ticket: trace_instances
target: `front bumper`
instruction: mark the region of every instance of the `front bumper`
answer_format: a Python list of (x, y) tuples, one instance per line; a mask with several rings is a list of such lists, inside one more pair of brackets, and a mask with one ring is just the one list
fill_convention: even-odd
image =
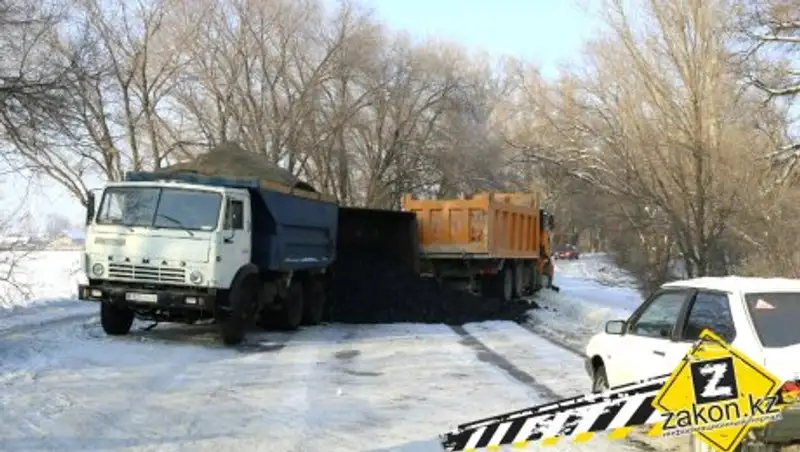
[(800, 441), (800, 406), (797, 402), (782, 410), (782, 419), (768, 424), (757, 434), (761, 442), (775, 444), (783, 444), (796, 443)]
[[(216, 290), (202, 291), (189, 288), (177, 288), (165, 290), (120, 286), (105, 284), (79, 284), (78, 289), (78, 299), (85, 301), (111, 303), (141, 308), (164, 309), (177, 309), (208, 310), (213, 309), (217, 302), (218, 294)], [(155, 298), (151, 301), (130, 300), (128, 294), (145, 294)]]

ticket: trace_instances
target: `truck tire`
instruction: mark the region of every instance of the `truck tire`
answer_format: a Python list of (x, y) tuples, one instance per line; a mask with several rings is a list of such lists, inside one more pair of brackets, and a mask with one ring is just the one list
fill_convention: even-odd
[(115, 336), (128, 334), (131, 328), (135, 315), (134, 311), (126, 307), (114, 305), (110, 303), (101, 303), (100, 310), (101, 326), (106, 334)]
[(514, 266), (514, 289), (515, 297), (519, 298), (531, 295), (534, 293), (533, 283), (533, 275), (532, 264), (523, 260), (518, 260)]
[(482, 280), (482, 292), (486, 297), (497, 298), (506, 301), (511, 301), (514, 297), (514, 274), (513, 267), (506, 264), (498, 273)]
[(255, 272), (245, 271), (236, 276), (228, 297), (228, 309), (218, 311), (218, 320), (220, 337), (224, 345), (237, 345), (243, 342), (253, 314), (258, 294), (259, 275)]
[(275, 323), (277, 328), (284, 331), (293, 331), (298, 329), (302, 322), (304, 311), (304, 292), (302, 282), (296, 279), (293, 279), (288, 289), (285, 298), (280, 299), (281, 306)]
[(327, 297), (326, 289), (324, 281), (320, 278), (309, 278), (303, 288), (303, 315), (302, 324), (311, 326), (320, 324), (323, 319)]
[(505, 266), (499, 275), (501, 292), (500, 294), (502, 301), (511, 301), (514, 297), (514, 274), (513, 267), (509, 266)]

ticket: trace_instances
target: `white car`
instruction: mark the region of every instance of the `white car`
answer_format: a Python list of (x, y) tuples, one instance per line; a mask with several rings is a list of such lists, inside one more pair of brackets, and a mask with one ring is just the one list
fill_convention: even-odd
[[(593, 391), (598, 392), (643, 379), (670, 374), (690, 349), (706, 327), (786, 382), (800, 378), (800, 280), (733, 277), (707, 277), (669, 283), (664, 285), (640, 305), (628, 319), (607, 322), (604, 331), (592, 337), (586, 347), (586, 369), (593, 381)], [(758, 433), (758, 445), (754, 442), (741, 450), (781, 450), (783, 445), (800, 443), (800, 410), (784, 411), (784, 419), (770, 424), (766, 429)], [(692, 441), (693, 451), (708, 450), (700, 441)]]

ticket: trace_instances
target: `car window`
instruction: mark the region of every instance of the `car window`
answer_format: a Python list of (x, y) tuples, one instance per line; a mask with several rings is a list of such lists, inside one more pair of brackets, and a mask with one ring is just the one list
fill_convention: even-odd
[(687, 317), (682, 336), (683, 340), (698, 340), (701, 332), (705, 329), (709, 329), (727, 342), (731, 342), (735, 337), (735, 329), (727, 294), (708, 292), (698, 292), (695, 296)]
[(677, 322), (684, 302), (686, 298), (686, 293), (682, 291), (670, 291), (659, 294), (651, 300), (649, 304), (633, 322), (628, 331), (629, 333), (642, 336), (660, 338), (669, 337)]
[(800, 344), (800, 328), (796, 327), (800, 317), (800, 293), (794, 292), (792, 293), (749, 293), (745, 295), (745, 300), (759, 339), (765, 348), (780, 348)]

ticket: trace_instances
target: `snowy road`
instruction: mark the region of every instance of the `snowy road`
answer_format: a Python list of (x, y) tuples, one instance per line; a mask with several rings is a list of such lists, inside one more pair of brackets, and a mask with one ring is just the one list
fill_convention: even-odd
[(615, 266), (606, 254), (583, 254), (579, 260), (571, 261), (557, 260), (555, 282), (562, 290), (558, 293), (546, 290), (537, 295), (536, 301), (543, 309), (533, 311), (532, 330), (576, 351), (582, 353), (589, 338), (603, 329), (606, 321), (627, 319), (643, 299), (635, 287), (634, 280), (626, 273)]
[[(95, 306), (69, 300), (0, 312), (0, 451), (158, 450), (373, 451), (440, 451), (436, 436), (461, 423), (589, 391), (589, 381), (584, 372), (581, 357), (511, 322), (490, 322), (454, 327), (410, 324), (364, 326), (333, 325), (304, 329), (293, 334), (257, 333), (247, 346), (236, 350), (218, 346), (213, 327), (161, 325), (149, 332), (138, 331), (125, 338), (108, 338), (101, 332)], [(566, 442), (548, 449), (638, 451), (666, 450), (662, 440), (608, 442), (598, 438), (580, 447)], [(561, 297), (567, 297), (568, 286), (563, 280)]]

